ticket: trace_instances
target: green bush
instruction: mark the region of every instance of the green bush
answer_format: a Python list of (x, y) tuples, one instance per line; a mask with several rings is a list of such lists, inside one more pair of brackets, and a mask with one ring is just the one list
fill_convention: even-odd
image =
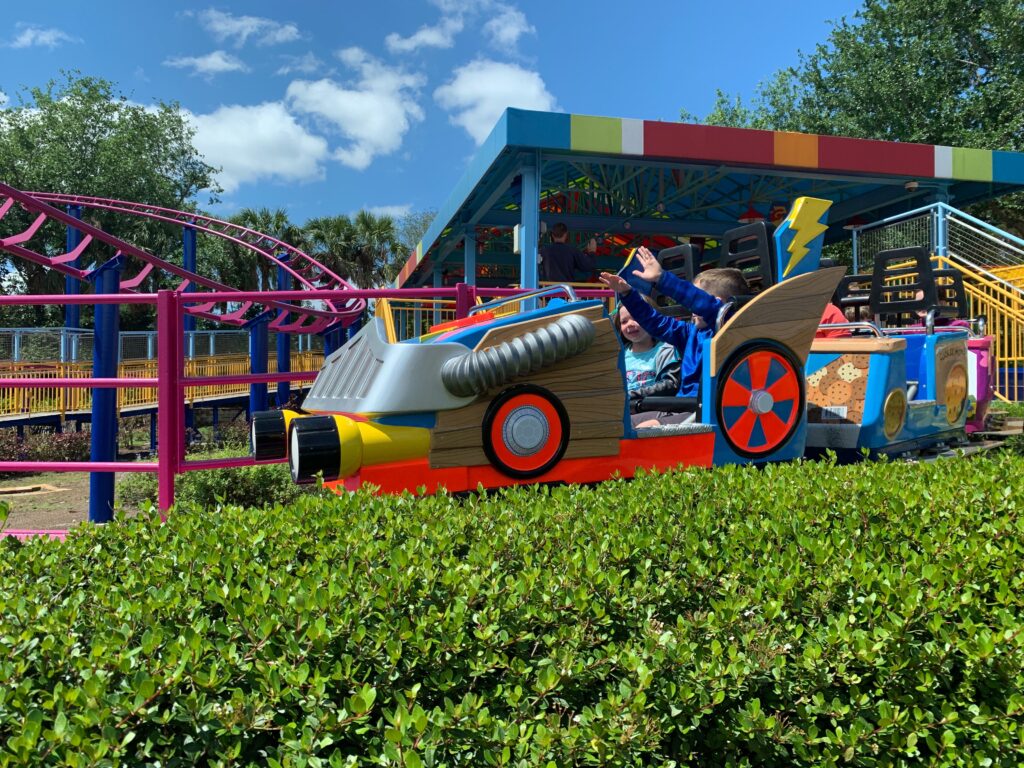
[(1020, 513), (1024, 458), (1007, 456), (929, 464), (792, 465), (689, 472), (581, 487), (533, 487), (455, 498), (306, 495), (285, 508), (176, 511), (165, 525), (145, 516), (72, 531), (64, 545), (41, 541), (0, 546), (0, 763), (29, 765), (512, 766), (638, 765), (789, 766), (1018, 765), (1024, 750), (1024, 525)]
[[(311, 486), (298, 486), (291, 481), (287, 463), (211, 470), (189, 471), (175, 478), (175, 499), (179, 503), (211, 508), (222, 504), (258, 508), (288, 503), (313, 489)], [(158, 491), (158, 481), (155, 473), (125, 473), (118, 481), (116, 491), (118, 504), (126, 510), (141, 509), (147, 501), (156, 501)], [(222, 450), (189, 456), (189, 461), (237, 456), (237, 451)]]

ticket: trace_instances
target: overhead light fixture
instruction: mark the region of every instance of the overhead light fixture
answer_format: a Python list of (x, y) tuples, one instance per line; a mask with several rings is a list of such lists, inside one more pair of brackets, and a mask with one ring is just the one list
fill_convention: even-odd
[(909, 180), (904, 185), (905, 190), (909, 192), (913, 192), (917, 190), (919, 186), (919, 182), (915, 180)]

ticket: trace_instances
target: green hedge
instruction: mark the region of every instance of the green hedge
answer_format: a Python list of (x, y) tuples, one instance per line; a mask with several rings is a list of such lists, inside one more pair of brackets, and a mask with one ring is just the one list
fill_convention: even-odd
[(25, 765), (516, 766), (635, 765), (1018, 765), (1024, 752), (1024, 526), (1020, 514), (1024, 458), (1009, 456), (931, 464), (794, 465), (688, 472), (585, 487), (528, 488), (462, 498), (304, 497), (287, 508), (179, 512), (165, 525), (144, 517), (74, 532), (65, 544), (5, 542), (0, 557), (0, 763)]
[[(278, 463), (210, 470), (190, 471), (178, 476), (175, 482), (175, 499), (180, 503), (210, 508), (225, 504), (256, 508), (261, 508), (288, 503), (316, 489), (312, 486), (300, 486), (292, 482), (287, 464)], [(116, 484), (116, 499), (118, 506), (126, 510), (137, 510), (158, 498), (158, 479), (155, 473), (124, 473)], [(239, 450), (224, 449), (198, 453), (188, 456), (192, 460), (237, 457)]]

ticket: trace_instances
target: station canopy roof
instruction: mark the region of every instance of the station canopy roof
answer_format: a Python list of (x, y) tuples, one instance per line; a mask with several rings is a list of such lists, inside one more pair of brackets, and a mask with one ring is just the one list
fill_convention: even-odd
[(959, 208), (1024, 189), (1024, 153), (655, 121), (507, 109), (481, 147), (398, 276), (395, 286), (431, 285), (435, 271), (443, 274), (447, 284), (462, 280), (466, 234), (474, 237), (478, 281), (501, 285), (516, 281), (520, 257), (512, 253), (512, 228), (522, 220), (522, 169), (539, 168), (540, 221), (548, 225), (560, 220), (570, 228), (575, 242), (599, 239), (599, 268), (618, 269), (624, 249), (644, 241), (661, 248), (692, 238), (716, 238), (754, 215), (773, 220), (800, 195), (832, 199), (827, 242), (834, 242), (850, 235), (843, 227), (874, 221), (940, 200)]

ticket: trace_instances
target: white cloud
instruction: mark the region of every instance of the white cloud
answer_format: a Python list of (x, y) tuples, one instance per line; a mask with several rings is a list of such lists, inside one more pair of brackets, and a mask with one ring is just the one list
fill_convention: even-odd
[(526, 34), (536, 34), (536, 30), (527, 20), (525, 15), (519, 9), (509, 6), (505, 6), (500, 9), (499, 14), (484, 24), (483, 31), (494, 47), (502, 50), (515, 49), (520, 37)]
[(170, 67), (192, 69), (192, 74), (208, 77), (218, 74), (235, 71), (245, 72), (249, 71), (247, 66), (238, 58), (221, 50), (217, 50), (201, 57), (176, 57), (165, 60), (164, 65)]
[(233, 192), (239, 185), (264, 180), (275, 180), (295, 183), (323, 178), (323, 163), (330, 156), (326, 139), (307, 132), (279, 102), (268, 102), (255, 106), (224, 106), (207, 115), (186, 114), (196, 128), (194, 144), (209, 164), (222, 167), (218, 180), (227, 193)]
[(6, 46), (17, 49), (38, 46), (53, 49), (67, 42), (82, 42), (79, 38), (74, 37), (56, 28), (44, 28), (34, 25), (19, 23), (15, 26), (19, 31), (16, 37)]
[(337, 130), (350, 141), (348, 146), (335, 150), (334, 157), (343, 164), (362, 171), (378, 156), (392, 153), (401, 146), (402, 140), (412, 123), (423, 119), (423, 112), (415, 98), (425, 81), (423, 75), (410, 74), (399, 68), (387, 66), (358, 48), (347, 48), (338, 53), (340, 60), (358, 72), (358, 80), (349, 88), (328, 79), (292, 82), (287, 89), (288, 104), (293, 110), (314, 116)]
[(199, 13), (199, 20), (204, 29), (221, 42), (232, 38), (236, 47), (243, 47), (252, 36), (259, 45), (271, 45), (292, 42), (300, 38), (299, 31), (296, 25), (289, 23), (280, 23), (267, 18), (251, 16), (237, 16), (212, 9), (208, 9)]
[(435, 90), (434, 97), (439, 105), (450, 112), (450, 121), (466, 130), (478, 145), (484, 141), (505, 109), (511, 107), (548, 111), (556, 109), (556, 99), (547, 89), (539, 74), (516, 65), (487, 60), (476, 60), (455, 70), (453, 80)]
[(428, 47), (445, 49), (453, 47), (455, 35), (462, 31), (464, 25), (462, 17), (443, 17), (440, 22), (433, 26), (422, 26), (415, 34), (404, 38), (396, 33), (387, 34), (385, 41), (388, 50), (393, 53), (404, 53), (414, 51), (422, 47)]
[(413, 208), (412, 204), (402, 204), (398, 205), (372, 206), (365, 209), (371, 213), (378, 217), (383, 216), (388, 216), (397, 220), (409, 214)]
[(311, 52), (309, 52), (302, 56), (284, 56), (282, 57), (286, 63), (279, 68), (276, 72), (277, 75), (285, 75), (293, 73), (308, 74), (314, 73), (323, 66), (323, 62)]

